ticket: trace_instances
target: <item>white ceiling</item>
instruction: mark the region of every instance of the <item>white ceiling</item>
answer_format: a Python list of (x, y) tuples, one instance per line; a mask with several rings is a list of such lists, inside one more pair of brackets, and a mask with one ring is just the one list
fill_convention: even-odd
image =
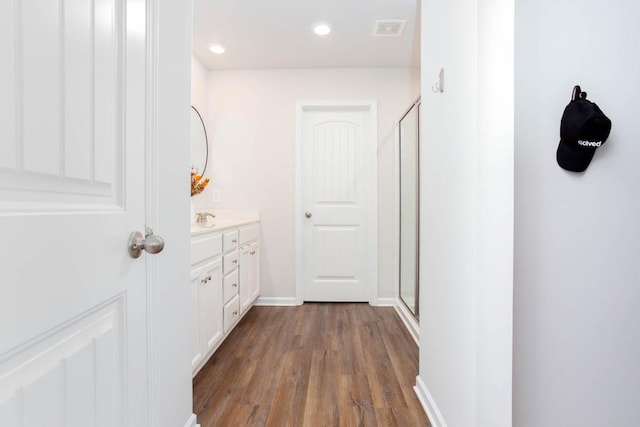
[[(194, 0), (194, 28), (193, 51), (208, 69), (267, 69), (290, 68), (393, 67), (419, 67), (419, 59), (419, 0)], [(373, 37), (374, 26), (377, 19), (406, 19), (407, 23), (401, 37)], [(313, 34), (313, 25), (320, 21), (330, 22), (333, 32), (324, 38)], [(209, 52), (208, 47), (214, 43), (222, 43), (228, 49), (224, 55), (217, 55)]]

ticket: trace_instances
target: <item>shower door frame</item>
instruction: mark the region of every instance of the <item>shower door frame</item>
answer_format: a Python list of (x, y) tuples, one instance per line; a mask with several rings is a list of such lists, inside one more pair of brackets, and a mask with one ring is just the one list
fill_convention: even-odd
[[(419, 321), (420, 309), (419, 301), (420, 297), (419, 281), (420, 275), (420, 265), (419, 261), (420, 247), (420, 150), (420, 116), (421, 96), (404, 112), (398, 122), (398, 213), (398, 228), (399, 232), (398, 237), (398, 293), (399, 299), (406, 308)], [(416, 189), (415, 193), (416, 207), (415, 229), (416, 233), (415, 255), (416, 259), (415, 266), (415, 279), (414, 283), (415, 289), (414, 303), (415, 309), (415, 313), (402, 297), (402, 193), (402, 135), (401, 131), (402, 127), (402, 120), (416, 107)]]

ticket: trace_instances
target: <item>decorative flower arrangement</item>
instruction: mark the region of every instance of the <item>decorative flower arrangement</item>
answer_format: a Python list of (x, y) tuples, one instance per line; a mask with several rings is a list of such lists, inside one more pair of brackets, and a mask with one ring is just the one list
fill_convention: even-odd
[(196, 169), (192, 168), (191, 173), (191, 196), (193, 196), (202, 193), (207, 186), (210, 181), (209, 177), (203, 179), (202, 175), (198, 174)]

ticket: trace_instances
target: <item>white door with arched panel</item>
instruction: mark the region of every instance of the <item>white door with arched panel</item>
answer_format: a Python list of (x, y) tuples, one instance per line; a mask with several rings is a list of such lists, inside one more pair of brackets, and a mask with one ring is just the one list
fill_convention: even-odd
[(297, 220), (297, 301), (376, 301), (377, 241), (377, 173), (376, 102), (352, 103), (310, 103), (298, 103), (298, 165), (297, 169), (298, 189), (296, 212)]

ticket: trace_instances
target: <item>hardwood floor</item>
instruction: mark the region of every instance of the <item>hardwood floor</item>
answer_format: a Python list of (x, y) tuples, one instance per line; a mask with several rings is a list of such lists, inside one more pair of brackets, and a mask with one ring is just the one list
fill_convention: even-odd
[(275, 427), (374, 426), (395, 426), (408, 427), (431, 426), (412, 388), (418, 371), (418, 349), (393, 308), (372, 307), (368, 304), (326, 303), (308, 303), (298, 307), (253, 307), (194, 379), (194, 410), (202, 427), (271, 426)]

